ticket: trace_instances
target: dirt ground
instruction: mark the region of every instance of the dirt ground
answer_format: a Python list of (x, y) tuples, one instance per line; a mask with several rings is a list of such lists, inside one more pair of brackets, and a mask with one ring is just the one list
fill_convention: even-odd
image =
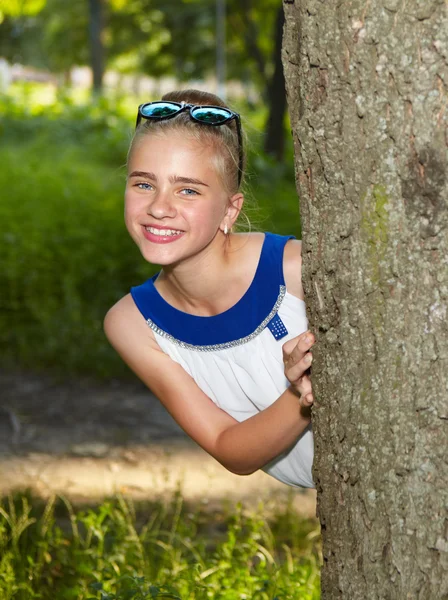
[(272, 507), (285, 503), (292, 493), (294, 505), (303, 516), (315, 517), (315, 491), (290, 488), (260, 471), (250, 476), (240, 477), (227, 471), (186, 436), (155, 397), (139, 382), (110, 381), (104, 384), (84, 378), (62, 381), (45, 374), (0, 371), (0, 497), (12, 490), (29, 488), (44, 498), (59, 492), (76, 504), (95, 501), (119, 492), (139, 500), (156, 498), (171, 494), (180, 487), (186, 500), (215, 506), (225, 500), (257, 505), (259, 501)]

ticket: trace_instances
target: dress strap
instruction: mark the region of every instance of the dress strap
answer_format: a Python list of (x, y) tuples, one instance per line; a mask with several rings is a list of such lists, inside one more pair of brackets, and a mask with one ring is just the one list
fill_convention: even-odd
[[(286, 290), (283, 267), (284, 247), (289, 239), (294, 239), (294, 236), (283, 236), (275, 234), (266, 234), (268, 237), (266, 241), (265, 256), (261, 266), (262, 274), (265, 278), (270, 278), (278, 282), (280, 290)], [(277, 341), (281, 340), (288, 335), (288, 331), (277, 310), (271, 320), (268, 322), (267, 327)]]
[(284, 236), (267, 232), (260, 259), (257, 275), (264, 279), (268, 278), (276, 280), (280, 286), (285, 284), (283, 265), (284, 248), (288, 240), (295, 239), (295, 236)]

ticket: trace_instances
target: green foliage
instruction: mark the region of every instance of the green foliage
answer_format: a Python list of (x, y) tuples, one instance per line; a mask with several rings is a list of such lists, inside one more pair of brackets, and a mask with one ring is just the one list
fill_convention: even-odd
[(0, 20), (0, 54), (11, 62), (16, 62), (61, 73), (68, 70), (75, 65), (89, 64), (90, 58), (88, 31), (89, 19), (88, 2), (70, 2), (63, 0), (26, 0), (25, 7), (29, 3), (34, 5), (37, 10), (22, 10), (18, 12), (7, 11)]
[(8, 149), (1, 150), (0, 186), (6, 191), (0, 204), (0, 217), (3, 223), (0, 284), (1, 288), (0, 337), (3, 359), (26, 366), (58, 366), (71, 371), (82, 370), (83, 365), (94, 364), (93, 372), (104, 375), (117, 367), (117, 374), (126, 372), (107, 347), (102, 331), (102, 320), (107, 309), (128, 291), (129, 287), (147, 278), (155, 270), (143, 262), (124, 230), (121, 215), (121, 208), (125, 174), (122, 166), (126, 153), (128, 124), (117, 115), (111, 116), (103, 107), (96, 105), (81, 108), (68, 106), (64, 114), (53, 113), (48, 109), (38, 112), (21, 110), (16, 106), (4, 106), (0, 126), (1, 135), (7, 141)]
[[(103, 4), (104, 26), (102, 38), (108, 61), (107, 68), (126, 73), (143, 73), (155, 78), (171, 75), (182, 81), (206, 77), (216, 72), (216, 0), (113, 0)], [(12, 62), (19, 62), (62, 73), (73, 66), (90, 64), (89, 19), (88, 1), (72, 2), (65, 0), (3, 0), (0, 9), (0, 54)], [(227, 69), (229, 78), (256, 83), (262, 91), (272, 72), (273, 30), (277, 11), (281, 8), (277, 0), (259, 0), (255, 8), (235, 0), (228, 0), (226, 22)]]
[[(146, 502), (139, 506), (119, 495), (94, 508), (75, 510), (65, 497), (52, 497), (45, 506), (28, 494), (18, 494), (3, 500), (0, 505), (0, 597), (4, 600), (54, 600), (112, 600), (166, 598), (182, 600), (203, 600), (214, 598), (225, 600), (255, 599), (260, 600), (318, 600), (320, 555), (317, 522), (302, 519), (289, 505), (282, 514), (274, 514), (267, 522), (263, 515), (263, 505), (248, 513), (241, 505), (211, 512), (199, 507), (184, 506), (181, 494), (177, 492), (169, 502)], [(295, 526), (288, 533), (283, 529), (283, 534), (277, 538), (279, 523), (287, 521)]]
[[(127, 112), (125, 100), (112, 102), (102, 98), (88, 105), (75, 105), (68, 96), (52, 106), (35, 106), (30, 92), (22, 102), (3, 100), (0, 105), (0, 136), (5, 142), (0, 150), (0, 186), (3, 191), (0, 202), (0, 217), (2, 224), (0, 259), (2, 266), (0, 273), (0, 355), (4, 364), (26, 367), (49, 368), (66, 373), (84, 372), (100, 376), (126, 376), (128, 371), (106, 340), (101, 328), (106, 311), (134, 285), (141, 283), (154, 273), (158, 267), (145, 263), (124, 228), (122, 201), (125, 179), (124, 165), (134, 117)], [(299, 235), (298, 208), (291, 171), (292, 157), (287, 168), (260, 154), (255, 144), (250, 151), (249, 163), (250, 181), (253, 193), (261, 202), (262, 210), (247, 210), (255, 228)]]
[(0, 9), (0, 21), (5, 16), (17, 17), (25, 15), (34, 15), (39, 13), (45, 5), (46, 0), (3, 0)]

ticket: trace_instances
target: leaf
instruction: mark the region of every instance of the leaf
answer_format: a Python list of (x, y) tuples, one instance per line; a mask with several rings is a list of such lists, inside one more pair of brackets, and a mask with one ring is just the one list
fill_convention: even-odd
[(0, 11), (0, 22), (5, 14), (12, 17), (29, 16), (33, 16), (39, 13), (44, 7), (46, 3), (46, 0), (2, 0)]
[(103, 588), (103, 584), (100, 582), (94, 582), (90, 584), (89, 583), (89, 587), (96, 590), (102, 590)]

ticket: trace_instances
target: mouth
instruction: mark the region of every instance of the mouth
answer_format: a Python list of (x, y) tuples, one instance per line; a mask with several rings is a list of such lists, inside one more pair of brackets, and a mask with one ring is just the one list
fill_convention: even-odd
[(186, 231), (167, 228), (161, 228), (143, 225), (142, 228), (144, 237), (149, 241), (153, 243), (164, 244), (172, 242), (182, 237), (185, 232)]
[(144, 226), (145, 230), (150, 233), (157, 236), (164, 237), (171, 236), (169, 237), (177, 236), (185, 232), (181, 230), (167, 229), (169, 228), (163, 229), (157, 228), (149, 226)]

